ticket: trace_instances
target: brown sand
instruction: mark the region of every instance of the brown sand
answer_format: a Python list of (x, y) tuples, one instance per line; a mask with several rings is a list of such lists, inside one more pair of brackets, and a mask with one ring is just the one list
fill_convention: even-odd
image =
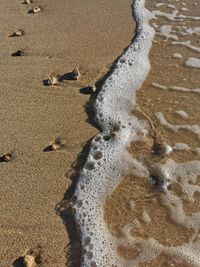
[[(90, 96), (79, 93), (79, 89), (91, 83), (95, 82), (105, 74), (112, 63), (123, 51), (131, 41), (133, 34), (133, 23), (129, 0), (111, 0), (107, 1), (87, 0), (72, 1), (68, 0), (38, 0), (33, 3), (42, 7), (42, 13), (28, 15), (27, 11), (34, 5), (23, 5), (18, 1), (14, 0), (8, 1), (3, 0), (1, 4), (0, 16), (1, 20), (0, 30), (1, 68), (0, 116), (1, 126), (0, 152), (4, 153), (14, 149), (16, 156), (12, 162), (0, 164), (0, 267), (6, 267), (11, 266), (13, 261), (29, 249), (34, 249), (39, 245), (42, 252), (43, 266), (54, 267), (61, 267), (66, 265), (65, 248), (69, 242), (66, 230), (62, 221), (55, 213), (55, 205), (61, 201), (66, 190), (71, 183), (69, 175), (65, 175), (71, 168), (72, 163), (76, 160), (85, 143), (96, 134), (97, 130), (87, 122), (87, 116), (84, 107)], [(79, 65), (83, 76), (79, 82), (66, 81), (61, 87), (43, 87), (43, 82), (52, 71), (62, 75)], [(61, 135), (66, 141), (67, 149), (53, 152), (43, 152), (43, 150), (55, 137)], [(25, 36), (11, 38), (7, 37), (19, 27), (26, 32)], [(10, 54), (22, 48), (26, 53), (25, 57), (12, 58)]]
[[(151, 120), (155, 128), (157, 133), (161, 139), (172, 146), (179, 142), (188, 144), (192, 149), (188, 151), (174, 151), (168, 156), (160, 156), (152, 155), (151, 151), (153, 131), (149, 131), (148, 139), (144, 142), (132, 143), (129, 149), (133, 156), (148, 166), (155, 162), (164, 163), (170, 158), (178, 162), (185, 162), (189, 160), (200, 160), (200, 154), (194, 151), (195, 147), (199, 147), (199, 137), (190, 131), (181, 129), (177, 133), (162, 125), (155, 116), (155, 112), (162, 112), (169, 123), (176, 125), (181, 124), (199, 124), (200, 120), (199, 104), (200, 102), (200, 94), (158, 89), (152, 86), (152, 82), (167, 86), (180, 86), (188, 88), (199, 88), (200, 80), (199, 69), (189, 68), (184, 65), (185, 60), (189, 57), (198, 57), (198, 53), (184, 47), (170, 45), (171, 41), (166, 42), (166, 38), (156, 35), (150, 54), (150, 60), (152, 69), (142, 87), (137, 93), (137, 104)], [(174, 246), (186, 243), (193, 232), (184, 227), (173, 222), (169, 216), (169, 210), (163, 206), (159, 196), (161, 193), (152, 188), (149, 183), (138, 177), (125, 177), (121, 183), (111, 195), (107, 198), (104, 209), (106, 222), (111, 233), (118, 238), (122, 237), (122, 231), (123, 227), (137, 218), (143, 226), (133, 233), (133, 235), (143, 239), (152, 238), (167, 246)], [(168, 255), (160, 255), (157, 259), (141, 264), (141, 267), (145, 266), (183, 266), (190, 266), (182, 260), (177, 258), (172, 258)], [(200, 193), (195, 193), (195, 202), (183, 201), (183, 206), (187, 215), (200, 210)], [(135, 248), (119, 247), (118, 253), (127, 260), (134, 259), (134, 257), (140, 254), (139, 245)], [(159, 25), (172, 25), (173, 27), (184, 24), (181, 22), (170, 22), (162, 18), (151, 21)], [(199, 16), (199, 12), (195, 11), (190, 0), (184, 1), (191, 10), (185, 14)], [(147, 211), (151, 218), (151, 223), (146, 224), (142, 221), (141, 216), (143, 210)], [(170, 190), (184, 199), (182, 191), (175, 182)], [(193, 44), (199, 47), (198, 40), (195, 36), (181, 37), (180, 35), (180, 40), (191, 40)], [(189, 114), (190, 118), (182, 118), (173, 112), (180, 110), (186, 111)], [(133, 114), (139, 118), (148, 121), (142, 112), (133, 110)], [(184, 26), (192, 27), (199, 26), (199, 22), (191, 21), (187, 22)], [(155, 3), (161, 2), (159, 1), (147, 1), (147, 7), (152, 10)], [(174, 53), (179, 53), (183, 55), (183, 59), (173, 59), (171, 58)], [(174, 1), (166, 1), (170, 4), (182, 5)], [(136, 205), (133, 211), (131, 207), (132, 199)], [(162, 8), (163, 11), (171, 12), (171, 9)]]

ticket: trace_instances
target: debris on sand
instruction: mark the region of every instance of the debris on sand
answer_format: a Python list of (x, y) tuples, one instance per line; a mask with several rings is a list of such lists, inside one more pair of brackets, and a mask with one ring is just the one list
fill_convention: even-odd
[(164, 173), (162, 169), (162, 165), (158, 164), (154, 164), (148, 168), (149, 172), (149, 177), (152, 184), (161, 191), (164, 192), (166, 192), (170, 187), (171, 181), (166, 173)]
[(19, 29), (15, 31), (8, 37), (19, 37), (24, 35), (26, 33), (21, 29)]
[(59, 85), (60, 83), (60, 75), (58, 75), (53, 73), (51, 74), (50, 74), (47, 80), (47, 84), (50, 85)]
[(33, 3), (33, 0), (25, 0), (21, 3), (24, 4), (29, 4)]
[(37, 13), (41, 11), (41, 8), (37, 6), (38, 7), (35, 7), (27, 12), (29, 13), (27, 14)]
[(25, 267), (37, 267), (37, 266), (34, 256), (30, 255), (25, 255), (23, 260), (24, 266)]
[(62, 141), (61, 137), (57, 137), (54, 139), (55, 140), (51, 142), (49, 146), (48, 146), (42, 151), (53, 151), (62, 149), (66, 148), (66, 144)]
[(71, 73), (71, 80), (78, 80), (81, 76), (79, 69), (79, 67), (75, 68)]
[(14, 157), (14, 151), (10, 151), (12, 152), (8, 152), (4, 154), (0, 157), (0, 162), (10, 162)]
[(17, 50), (17, 51), (12, 53), (11, 55), (12, 57), (16, 57), (25, 56), (25, 52), (22, 50)]

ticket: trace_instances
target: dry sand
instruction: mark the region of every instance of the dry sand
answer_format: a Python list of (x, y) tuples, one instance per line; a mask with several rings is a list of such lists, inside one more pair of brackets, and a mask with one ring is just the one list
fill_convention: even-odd
[[(90, 96), (79, 93), (79, 89), (98, 80), (107, 73), (112, 63), (123, 51), (129, 44), (133, 35), (133, 22), (129, 0), (83, 0), (72, 1), (68, 0), (36, 0), (33, 5), (22, 5), (20, 0), (2, 1), (1, 4), (0, 15), (1, 19), (0, 32), (1, 67), (0, 114), (1, 127), (0, 154), (14, 149), (16, 156), (12, 162), (0, 164), (0, 267), (6, 267), (11, 266), (14, 260), (30, 249), (36, 249), (39, 244), (42, 255), (43, 266), (54, 267), (66, 266), (66, 253), (65, 248), (69, 242), (68, 235), (63, 222), (55, 211), (56, 205), (61, 201), (66, 190), (71, 183), (70, 176), (73, 171), (73, 164), (87, 142), (97, 133), (97, 129), (90, 124), (84, 108)], [(62, 75), (70, 71), (79, 64), (82, 75), (81, 81), (66, 81), (59, 87), (43, 87), (43, 82), (52, 71)], [(57, 136), (62, 136), (66, 141), (67, 146), (65, 150), (50, 152), (43, 152), (43, 149)], [(13, 31), (20, 28), (27, 33), (21, 37), (8, 38)], [(28, 10), (37, 5), (42, 6), (42, 12), (35, 14), (27, 14)], [(11, 57), (11, 53), (23, 48), (26, 54), (24, 57)], [(76, 165), (77, 169), (81, 168), (87, 151), (87, 146)]]

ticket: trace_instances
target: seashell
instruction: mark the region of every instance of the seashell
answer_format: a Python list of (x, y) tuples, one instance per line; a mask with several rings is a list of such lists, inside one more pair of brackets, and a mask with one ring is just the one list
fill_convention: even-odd
[(35, 261), (35, 260), (34, 256), (30, 255), (25, 255), (23, 261), (25, 267), (36, 267), (37, 265)]
[(27, 12), (29, 13), (27, 14), (37, 13), (41, 11), (41, 8), (37, 6), (38, 7), (35, 7)]
[(78, 67), (72, 71), (71, 74), (71, 79), (74, 80), (78, 80), (81, 76), (79, 69), (79, 67)]
[(33, 3), (33, 0), (23, 0), (25, 1), (21, 3), (23, 4), (29, 4)]
[(15, 31), (8, 37), (19, 37), (24, 35), (26, 33), (21, 29)]
[(22, 50), (17, 50), (17, 51), (12, 53), (11, 56), (14, 57), (25, 56), (25, 52)]
[(10, 152), (3, 154), (0, 158), (0, 162), (8, 162), (12, 160), (13, 158), (13, 153), (11, 152)]
[(41, 8), (39, 7), (34, 7), (33, 9), (33, 13), (37, 13), (41, 11)]
[(53, 151), (62, 149), (66, 147), (66, 146), (62, 141), (60, 137), (56, 137), (54, 141), (52, 142), (50, 142), (52, 143), (43, 150), (45, 151)]
[(60, 76), (55, 74), (52, 74), (51, 76), (50, 74), (47, 80), (48, 85), (59, 85), (60, 83)]

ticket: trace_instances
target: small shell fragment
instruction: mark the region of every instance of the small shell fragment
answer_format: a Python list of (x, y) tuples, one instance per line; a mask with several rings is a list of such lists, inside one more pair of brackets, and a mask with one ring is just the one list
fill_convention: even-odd
[(29, 4), (33, 3), (33, 0), (25, 0), (21, 3), (24, 4)]
[(33, 9), (33, 13), (37, 13), (41, 11), (41, 8), (39, 7), (34, 7)]
[(26, 33), (21, 29), (19, 29), (15, 31), (8, 37), (19, 37), (24, 35)]
[(51, 76), (50, 74), (47, 80), (48, 85), (59, 85), (60, 83), (60, 76), (55, 74), (51, 74)]
[(79, 69), (80, 68), (78, 68), (74, 69), (71, 73), (71, 79), (74, 80), (78, 80), (81, 76)]
[(41, 11), (41, 8), (39, 7), (35, 7), (27, 12), (29, 13), (27, 14), (37, 13)]
[(24, 261), (24, 266), (27, 267), (36, 267), (37, 265), (35, 261), (35, 260), (34, 256), (30, 255), (25, 255), (24, 258), (23, 263)]
[(44, 151), (53, 151), (57, 150), (64, 149), (66, 146), (60, 137), (56, 137), (54, 141), (52, 141), (50, 145), (45, 148)]
[(96, 91), (97, 90), (95, 85), (94, 84), (90, 84), (88, 87), (88, 91), (91, 93), (95, 93)]

